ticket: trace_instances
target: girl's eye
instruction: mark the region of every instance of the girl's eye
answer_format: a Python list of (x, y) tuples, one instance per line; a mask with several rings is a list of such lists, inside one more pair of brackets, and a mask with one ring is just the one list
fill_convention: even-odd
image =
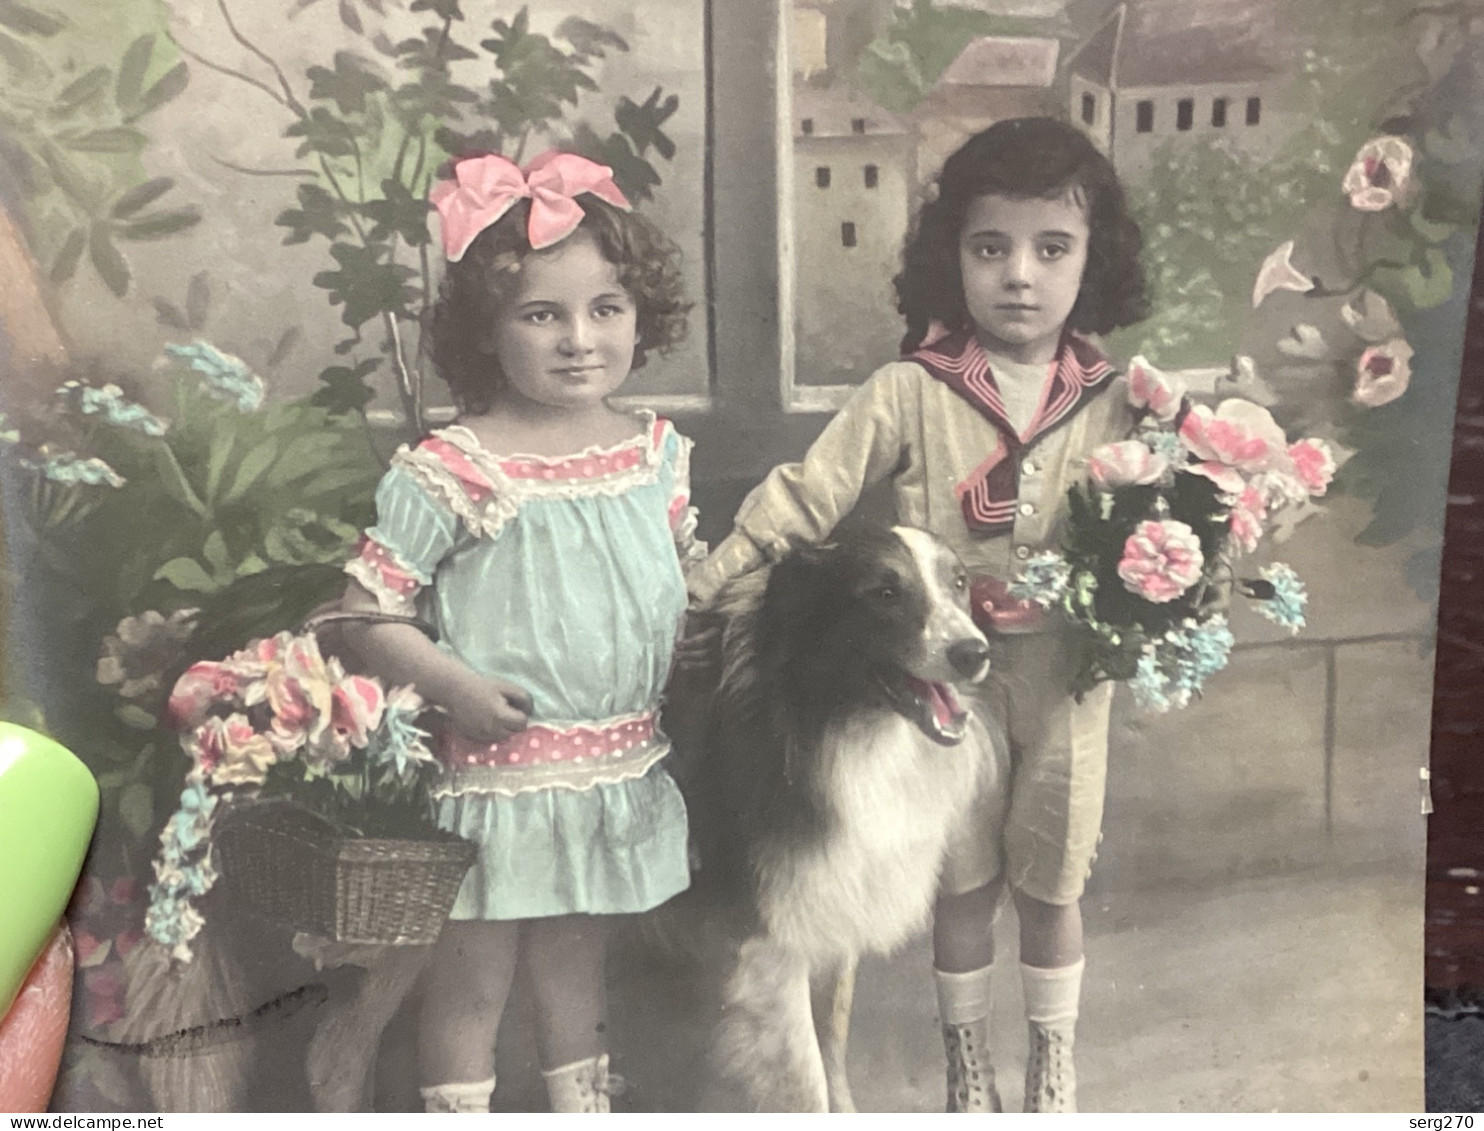
[(604, 304), (596, 309), (595, 313), (597, 317), (607, 319), (619, 317), (624, 313), (624, 308), (616, 304)]
[(994, 259), (999, 257), (1004, 253), (1000, 247), (993, 245), (981, 245), (974, 248), (972, 254), (976, 257), (982, 259)]
[(539, 310), (528, 312), (524, 317), (525, 321), (534, 325), (545, 325), (549, 324), (555, 320), (556, 316), (554, 312), (549, 310)]
[(1058, 259), (1066, 255), (1069, 249), (1064, 245), (1055, 244), (1045, 246), (1042, 250), (1043, 257), (1050, 260)]

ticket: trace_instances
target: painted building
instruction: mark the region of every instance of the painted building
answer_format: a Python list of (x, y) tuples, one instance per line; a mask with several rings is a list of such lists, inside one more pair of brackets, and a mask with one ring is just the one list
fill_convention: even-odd
[(1277, 33), (1274, 0), (1127, 0), (1115, 6), (1092, 37), (1075, 53), (1068, 66), (1068, 113), (1112, 160), (1122, 175), (1137, 177), (1148, 170), (1157, 150), (1167, 143), (1222, 140), (1260, 159), (1270, 154), (1291, 130), (1278, 97), (1292, 78), (1292, 62)]
[(802, 84), (796, 86), (793, 107), (794, 215), (797, 309), (795, 341), (798, 385), (858, 384), (874, 368), (895, 355), (902, 330), (894, 309), (890, 280), (897, 272), (915, 190), (915, 139), (910, 123), (846, 87), (816, 88)]
[(918, 162), (922, 176), (933, 177), (942, 163), (965, 139), (1000, 120), (1013, 117), (1061, 114), (1061, 99), (1055, 90), (1060, 43), (1054, 38), (984, 36), (972, 40), (953, 61), (912, 114), (920, 139)]

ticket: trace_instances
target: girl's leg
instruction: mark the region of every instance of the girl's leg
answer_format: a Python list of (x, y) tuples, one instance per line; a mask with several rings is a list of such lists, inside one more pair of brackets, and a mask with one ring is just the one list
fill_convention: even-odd
[(1060, 905), (1042, 902), (1016, 889), (1014, 896), (1020, 927), (1020, 956), (1022, 964), (1045, 969), (1068, 967), (1077, 963), (1083, 958), (1083, 937), (1080, 904), (1076, 902)]
[(522, 934), (524, 958), (535, 1002), (538, 1051), (554, 1111), (607, 1112), (606, 989), (605, 978), (606, 924), (602, 916), (570, 915), (525, 921)]
[(423, 1094), (430, 1110), (486, 1110), (494, 1085), (494, 1048), (500, 1020), (509, 993), (519, 947), (520, 923), (512, 921), (449, 921), (439, 936), (426, 976), (425, 995), (418, 1026), (419, 1072)]

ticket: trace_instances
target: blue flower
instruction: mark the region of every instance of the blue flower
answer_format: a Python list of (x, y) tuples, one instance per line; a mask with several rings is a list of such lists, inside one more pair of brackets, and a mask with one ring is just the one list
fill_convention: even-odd
[(54, 452), (43, 448), (38, 459), (22, 459), (22, 465), (37, 471), (44, 477), (52, 481), (69, 484), (104, 485), (114, 488), (121, 488), (127, 481), (105, 462), (96, 458), (84, 458), (70, 452)]
[(1154, 453), (1172, 467), (1180, 468), (1186, 464), (1188, 454), (1177, 433), (1160, 428), (1144, 428), (1138, 434), (1138, 439), (1151, 449)]
[(1305, 611), (1308, 599), (1306, 588), (1292, 568), (1282, 563), (1275, 563), (1260, 570), (1260, 576), (1273, 586), (1274, 593), (1271, 598), (1257, 601), (1257, 610), (1268, 619), (1287, 628), (1295, 635), (1306, 625)]
[(190, 368), (202, 376), (209, 393), (235, 404), (240, 411), (251, 412), (261, 407), (265, 396), (265, 387), (261, 378), (254, 374), (241, 359), (222, 352), (207, 342), (197, 341), (187, 345), (167, 344), (164, 348), (167, 355), (188, 364)]
[(1128, 682), (1141, 708), (1162, 713), (1171, 709), (1186, 707), (1194, 696), (1201, 692), (1207, 679), (1227, 665), (1235, 641), (1224, 616), (1217, 614), (1203, 621), (1189, 619), (1171, 629), (1146, 649), (1140, 657), (1135, 676)]
[(1062, 555), (1052, 550), (1035, 555), (1027, 560), (1025, 567), (1009, 588), (1010, 595), (1018, 600), (1034, 602), (1044, 609), (1048, 609), (1062, 601), (1068, 591), (1071, 575), (1070, 566)]
[(85, 415), (99, 415), (110, 424), (138, 431), (156, 437), (164, 435), (167, 429), (166, 423), (139, 404), (127, 400), (119, 387), (112, 383), (98, 388), (87, 386), (75, 381), (69, 381), (59, 388), (58, 393)]
[(407, 688), (398, 688), (388, 694), (381, 724), (371, 736), (367, 748), (367, 756), (373, 765), (392, 764), (398, 776), (407, 782), (417, 765), (434, 762), (434, 758), (425, 741), (430, 735), (415, 724), (423, 708), (422, 700)]

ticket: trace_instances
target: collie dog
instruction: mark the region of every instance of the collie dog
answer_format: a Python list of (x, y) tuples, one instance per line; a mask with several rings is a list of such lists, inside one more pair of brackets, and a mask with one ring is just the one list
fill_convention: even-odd
[(1003, 791), (1006, 750), (999, 726), (962, 706), (953, 684), (983, 680), (989, 667), (988, 644), (969, 614), (969, 580), (957, 556), (929, 533), (898, 526), (792, 552), (766, 573), (738, 581), (727, 596), (721, 679), (695, 777), (710, 789), (694, 810), (704, 871), (726, 882), (741, 913), (712, 1050), (713, 1067), (729, 1103), (754, 1111), (853, 1110), (844, 1064), (844, 1040), (856, 959), (862, 954), (891, 952), (929, 922), (945, 848), (985, 791)]

